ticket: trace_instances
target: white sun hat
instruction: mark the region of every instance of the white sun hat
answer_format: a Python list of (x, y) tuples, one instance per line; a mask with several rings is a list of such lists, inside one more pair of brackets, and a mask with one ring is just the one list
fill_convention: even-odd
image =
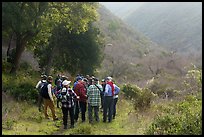
[(72, 82), (70, 81), (64, 80), (62, 83), (64, 85), (68, 85)]

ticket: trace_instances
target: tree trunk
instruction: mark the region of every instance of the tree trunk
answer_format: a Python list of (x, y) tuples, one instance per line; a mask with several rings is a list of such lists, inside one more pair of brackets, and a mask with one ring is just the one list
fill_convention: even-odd
[(26, 43), (21, 40), (17, 39), (16, 46), (16, 52), (13, 65), (11, 69), (10, 73), (16, 73), (17, 69), (19, 68), (20, 59), (23, 52), (25, 48)]
[(10, 54), (10, 50), (11, 44), (13, 38), (13, 34), (11, 34), (8, 47), (7, 52), (7, 58), (8, 58)]
[(53, 46), (53, 47), (48, 57), (48, 61), (46, 66), (45, 73), (46, 75), (50, 75), (51, 67), (52, 69), (53, 60), (55, 56), (55, 52), (57, 47), (56, 44), (51, 45)]

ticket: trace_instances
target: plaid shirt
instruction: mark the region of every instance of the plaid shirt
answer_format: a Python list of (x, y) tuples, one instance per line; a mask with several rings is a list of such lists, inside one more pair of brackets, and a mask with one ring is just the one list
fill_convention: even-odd
[(88, 103), (92, 106), (100, 106), (100, 90), (102, 91), (102, 86), (100, 85), (96, 85), (101, 89), (99, 90), (95, 85), (90, 85), (87, 90)]
[[(62, 94), (66, 95), (66, 99), (67, 98), (66, 102), (60, 102), (62, 103), (62, 107), (67, 108), (75, 107), (74, 106), (74, 100), (76, 97), (76, 95), (74, 91), (70, 88), (66, 89), (67, 88), (63, 88), (61, 91), (61, 95)], [(62, 96), (61, 97), (62, 99)]]

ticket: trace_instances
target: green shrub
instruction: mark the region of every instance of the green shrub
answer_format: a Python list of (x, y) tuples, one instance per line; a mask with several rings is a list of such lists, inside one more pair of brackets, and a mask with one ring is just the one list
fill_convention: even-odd
[(138, 85), (133, 86), (129, 84), (127, 85), (123, 85), (123, 86), (122, 90), (127, 98), (132, 100), (134, 105), (135, 109), (144, 110), (150, 107), (151, 106), (151, 102), (154, 96), (150, 91), (151, 90), (145, 89), (143, 89), (137, 86)]
[(164, 113), (156, 117), (155, 119), (148, 129), (147, 129), (145, 134), (156, 135), (154, 134), (167, 135), (171, 135), (175, 134), (176, 135), (201, 135), (202, 133), (202, 101), (195, 98), (191, 96), (188, 96), (186, 100), (175, 105), (172, 105), (168, 110), (169, 112)]
[(29, 101), (27, 100), (35, 101), (37, 99), (38, 93), (35, 89), (33, 85), (33, 84), (28, 81), (27, 81), (20, 83), (18, 86), (14, 87), (12, 91), (9, 92), (17, 99), (20, 100), (25, 100)]
[(89, 125), (81, 125), (80, 127), (76, 128), (72, 134), (79, 135), (90, 135), (91, 133), (92, 127)]
[(4, 129), (11, 130), (13, 128), (14, 124), (16, 121), (13, 119), (7, 119), (6, 121), (2, 122), (2, 128)]

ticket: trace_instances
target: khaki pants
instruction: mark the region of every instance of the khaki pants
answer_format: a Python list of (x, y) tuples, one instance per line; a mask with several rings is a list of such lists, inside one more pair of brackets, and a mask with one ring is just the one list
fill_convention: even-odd
[(51, 111), (53, 119), (54, 120), (57, 118), (55, 114), (55, 109), (53, 101), (52, 101), (49, 99), (47, 99), (43, 98), (44, 104), (44, 112), (45, 118), (49, 118), (47, 112), (47, 108), (49, 107)]

